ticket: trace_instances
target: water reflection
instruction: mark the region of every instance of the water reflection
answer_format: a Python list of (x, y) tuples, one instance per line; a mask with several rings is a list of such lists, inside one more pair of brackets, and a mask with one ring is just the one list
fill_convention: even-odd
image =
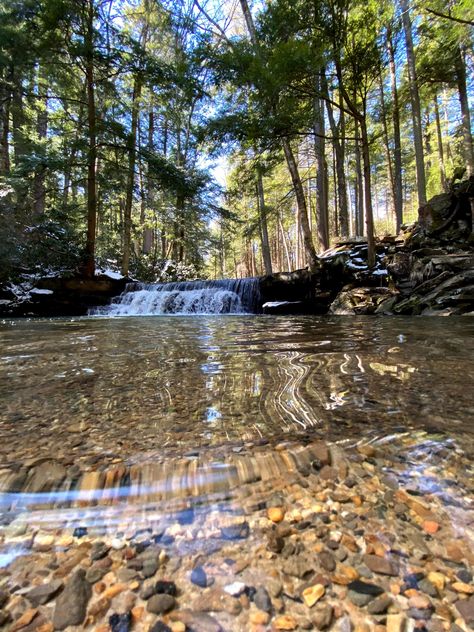
[[(410, 427), (437, 426), (444, 430), (468, 420), (473, 405), (466, 385), (473, 373), (471, 320), (466, 319), (443, 321), (406, 319), (236, 318), (163, 318), (14, 322), (1, 325), (0, 396), (2, 400), (0, 419), (0, 453), (7, 466), (41, 454), (55, 454), (61, 460), (93, 464), (97, 454), (111, 459), (157, 448), (187, 448), (318, 430), (330, 438), (347, 437), (347, 426), (353, 438), (365, 432), (385, 434), (390, 428), (402, 424)], [(28, 443), (17, 442), (20, 436), (29, 436)]]

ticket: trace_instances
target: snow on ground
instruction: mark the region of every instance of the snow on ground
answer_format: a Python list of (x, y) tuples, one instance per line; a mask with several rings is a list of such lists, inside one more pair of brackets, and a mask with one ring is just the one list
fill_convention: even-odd
[(104, 275), (112, 279), (118, 280), (124, 278), (122, 274), (119, 272), (109, 269), (98, 268), (96, 271), (99, 274)]
[(54, 293), (53, 292), (52, 290), (45, 289), (33, 288), (30, 290), (30, 294), (50, 295)]

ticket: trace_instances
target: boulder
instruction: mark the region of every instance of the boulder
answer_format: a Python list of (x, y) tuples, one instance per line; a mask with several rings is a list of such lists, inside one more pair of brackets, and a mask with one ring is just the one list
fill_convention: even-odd
[[(349, 287), (342, 290), (331, 304), (329, 308), (329, 313), (336, 315), (366, 315), (376, 313), (383, 304), (388, 311), (389, 304), (386, 301), (396, 298), (397, 294), (388, 288), (383, 287), (379, 288), (369, 287)], [(391, 301), (390, 306), (391, 307), (395, 301)]]

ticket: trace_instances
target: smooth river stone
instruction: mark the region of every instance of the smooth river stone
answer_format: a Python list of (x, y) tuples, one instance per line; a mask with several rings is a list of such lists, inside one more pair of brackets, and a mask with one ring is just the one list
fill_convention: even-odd
[(86, 573), (84, 569), (78, 569), (67, 583), (63, 591), (58, 597), (53, 617), (53, 622), (55, 629), (62, 630), (71, 625), (81, 625), (85, 619), (88, 602), (91, 596), (91, 585), (85, 578)]
[(27, 593), (26, 597), (31, 603), (35, 607), (45, 604), (60, 590), (63, 585), (62, 581), (58, 579), (54, 579), (49, 583), (37, 586)]
[(398, 568), (396, 564), (390, 560), (376, 555), (365, 555), (363, 560), (367, 567), (372, 571), (376, 573), (391, 576), (398, 576)]

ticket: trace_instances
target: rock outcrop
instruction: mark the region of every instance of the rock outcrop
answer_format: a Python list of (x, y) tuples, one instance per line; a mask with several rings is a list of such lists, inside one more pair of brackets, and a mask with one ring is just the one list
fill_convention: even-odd
[(419, 209), (418, 221), (405, 229), (401, 240), (394, 242), (394, 247), (386, 251), (381, 260), (387, 271), (388, 290), (375, 289), (371, 284), (357, 282), (342, 289), (329, 308), (331, 314), (368, 314), (377, 313), (411, 315), (455, 315), (474, 314), (474, 246), (473, 231), (474, 193), (474, 178), (472, 177), (453, 188), (451, 192), (435, 196)]
[(36, 279), (26, 279), (23, 283), (4, 289), (0, 296), (0, 315), (5, 316), (79, 316), (86, 315), (91, 307), (109, 304), (111, 299), (121, 293), (130, 279), (114, 273), (100, 273), (91, 278), (86, 278), (78, 275), (62, 276), (47, 276)]

